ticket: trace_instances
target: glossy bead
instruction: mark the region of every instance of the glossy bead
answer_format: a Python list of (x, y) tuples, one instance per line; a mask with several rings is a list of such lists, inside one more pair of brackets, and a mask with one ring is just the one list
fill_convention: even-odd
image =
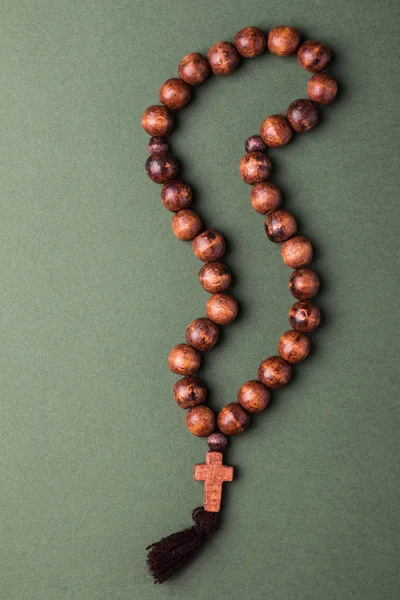
[(174, 235), (179, 239), (183, 241), (189, 241), (194, 239), (200, 232), (202, 228), (202, 223), (198, 214), (193, 211), (188, 209), (183, 209), (174, 214), (171, 224)]
[(159, 92), (159, 101), (172, 110), (180, 110), (188, 103), (191, 97), (191, 91), (190, 87), (186, 82), (179, 78), (170, 78), (161, 85)]
[(199, 437), (207, 437), (216, 429), (216, 421), (215, 416), (212, 410), (206, 406), (200, 405), (192, 408), (186, 413), (184, 421), (190, 432)]
[(331, 58), (331, 53), (330, 49), (320, 42), (312, 40), (307, 40), (299, 47), (297, 54), (299, 64), (304, 69), (310, 72), (318, 72), (323, 70), (329, 62)]
[(238, 402), (248, 413), (255, 413), (263, 411), (266, 408), (270, 401), (271, 396), (270, 392), (261, 382), (254, 380), (248, 381), (241, 386), (238, 392), (237, 397)]
[(167, 181), (175, 178), (178, 173), (178, 166), (177, 162), (173, 156), (165, 151), (160, 153), (155, 153), (149, 156), (145, 164), (146, 173), (151, 180), (155, 183), (161, 184)]
[(292, 295), (299, 300), (307, 300), (317, 295), (319, 288), (319, 279), (316, 273), (310, 269), (298, 269), (293, 271), (289, 280), (289, 290)]
[(205, 387), (199, 379), (195, 377), (185, 377), (176, 382), (173, 387), (173, 393), (175, 401), (181, 408), (186, 409), (202, 404), (206, 401), (207, 391)]
[(209, 350), (217, 343), (219, 335), (219, 327), (213, 322), (206, 318), (197, 318), (188, 327), (185, 335), (187, 343), (200, 351), (205, 351)]
[(256, 152), (262, 152), (266, 150), (266, 146), (261, 137), (257, 135), (253, 135), (246, 139), (245, 144), (245, 149), (247, 153)]
[(167, 142), (164, 138), (154, 136), (152, 137), (151, 137), (148, 143), (147, 149), (150, 154), (162, 152), (168, 152), (169, 148), (169, 146)]
[(226, 435), (235, 435), (244, 431), (248, 426), (250, 422), (249, 414), (237, 403), (230, 403), (223, 407), (219, 413), (217, 419), (217, 425), (221, 432)]
[(188, 84), (193, 86), (201, 84), (206, 79), (210, 72), (209, 65), (205, 57), (199, 53), (194, 52), (187, 55), (179, 62), (178, 73), (179, 77)]
[(299, 46), (301, 39), (301, 34), (296, 28), (289, 26), (278, 26), (271, 30), (268, 35), (268, 47), (269, 51), (278, 56), (287, 56), (296, 52)]
[(284, 116), (280, 115), (271, 115), (264, 120), (260, 128), (260, 135), (267, 146), (274, 147), (278, 147), (284, 145), (289, 142), (293, 134), (293, 130)]
[(267, 388), (276, 389), (282, 387), (288, 383), (291, 375), (291, 366), (279, 356), (273, 356), (264, 360), (260, 365), (258, 369), (258, 378)]
[(236, 300), (232, 297), (228, 295), (219, 293), (211, 296), (206, 303), (206, 314), (208, 318), (219, 325), (226, 325), (231, 323), (236, 318), (238, 311), (238, 306)]
[(277, 209), (280, 206), (282, 197), (279, 189), (275, 184), (268, 182), (262, 182), (257, 184), (252, 188), (250, 196), (251, 204), (255, 211), (261, 214), (266, 214)]
[(304, 333), (308, 333), (312, 332), (318, 328), (320, 324), (320, 311), (317, 305), (310, 302), (303, 301), (299, 301), (292, 306), (288, 316), (291, 327), (295, 330)]
[(219, 432), (209, 435), (206, 441), (210, 450), (211, 451), (218, 452), (222, 452), (224, 451), (227, 444), (227, 440), (226, 436)]
[(280, 251), (283, 261), (288, 267), (295, 268), (303, 267), (311, 262), (313, 257), (313, 249), (310, 241), (306, 238), (302, 236), (296, 236), (282, 243)]
[(281, 210), (277, 210), (268, 215), (265, 221), (265, 228), (266, 234), (270, 240), (276, 243), (282, 242), (293, 236), (297, 230), (297, 224), (295, 219), (291, 213)]
[(246, 183), (251, 184), (258, 183), (262, 181), (266, 181), (269, 177), (271, 170), (271, 163), (268, 157), (262, 152), (252, 152), (244, 155), (240, 162), (239, 169), (241, 177)]
[(231, 73), (239, 66), (239, 55), (235, 47), (230, 42), (222, 41), (213, 45), (209, 50), (207, 54), (207, 59), (212, 72), (216, 75), (226, 75)]
[(278, 348), (279, 355), (288, 363), (296, 363), (306, 359), (310, 351), (310, 341), (305, 335), (297, 331), (289, 330), (280, 337)]
[(288, 121), (294, 130), (298, 133), (302, 133), (310, 130), (318, 123), (318, 110), (310, 100), (306, 99), (299, 99), (292, 102), (289, 106), (286, 113)]
[(193, 239), (192, 244), (193, 251), (196, 257), (202, 261), (207, 263), (216, 261), (224, 255), (226, 250), (226, 245), (223, 236), (214, 229), (208, 229), (197, 236)]
[(266, 48), (266, 37), (264, 32), (260, 28), (251, 26), (240, 29), (235, 36), (235, 43), (237, 50), (241, 56), (248, 58), (255, 57), (262, 54)]
[(161, 190), (161, 199), (164, 206), (171, 212), (176, 212), (189, 207), (192, 202), (192, 189), (188, 184), (178, 180), (172, 180), (164, 184)]
[(226, 265), (219, 262), (206, 263), (200, 270), (198, 277), (203, 288), (210, 293), (217, 293), (226, 290), (231, 284), (231, 275)]
[(201, 355), (196, 349), (189, 345), (185, 344), (177, 344), (171, 351), (168, 358), (168, 366), (171, 371), (179, 375), (188, 376), (192, 375), (199, 369), (201, 362)]
[(160, 137), (166, 136), (173, 129), (174, 120), (172, 112), (166, 106), (152, 105), (146, 109), (142, 117), (142, 128), (150, 135)]
[(309, 79), (307, 89), (308, 95), (311, 101), (321, 105), (328, 105), (332, 103), (336, 96), (337, 92), (337, 84), (335, 79), (330, 75), (326, 73), (316, 73)]

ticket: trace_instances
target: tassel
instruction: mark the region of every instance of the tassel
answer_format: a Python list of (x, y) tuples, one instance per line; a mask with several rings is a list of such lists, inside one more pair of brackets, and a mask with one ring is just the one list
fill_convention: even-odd
[(173, 534), (147, 547), (148, 553), (147, 562), (148, 568), (157, 583), (161, 584), (177, 571), (188, 565), (195, 557), (199, 552), (204, 543), (215, 532), (218, 527), (219, 521), (219, 513), (211, 512), (206, 511), (203, 507), (198, 507), (192, 511), (192, 517), (195, 525), (182, 531)]

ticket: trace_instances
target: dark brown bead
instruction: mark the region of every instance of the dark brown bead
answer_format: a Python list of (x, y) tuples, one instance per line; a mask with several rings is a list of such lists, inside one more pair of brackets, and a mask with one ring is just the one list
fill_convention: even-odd
[(289, 123), (296, 132), (301, 133), (308, 131), (316, 125), (318, 121), (318, 111), (314, 104), (309, 99), (299, 99), (292, 102), (289, 106), (286, 113)]
[(257, 135), (253, 135), (248, 138), (247, 139), (245, 143), (245, 149), (247, 153), (256, 152), (262, 152), (266, 150), (266, 146), (261, 137)]
[(142, 117), (142, 128), (150, 135), (160, 137), (166, 136), (173, 129), (174, 120), (172, 112), (166, 106), (152, 105), (146, 109)]
[(309, 269), (298, 269), (293, 271), (289, 280), (289, 289), (292, 295), (299, 300), (307, 300), (317, 295), (319, 288), (319, 279), (316, 273)]
[(318, 72), (323, 70), (329, 62), (331, 58), (331, 53), (330, 49), (320, 42), (312, 40), (307, 40), (299, 47), (297, 54), (299, 63), (302, 68), (310, 72)]
[(281, 357), (287, 362), (292, 364), (304, 360), (308, 355), (310, 351), (310, 341), (305, 335), (297, 331), (289, 330), (282, 335), (279, 341), (278, 347), (278, 351)]
[(208, 63), (205, 57), (199, 53), (194, 52), (187, 55), (179, 62), (178, 73), (179, 77), (189, 85), (198, 85), (206, 79), (210, 71)]
[(171, 351), (168, 358), (168, 366), (171, 371), (179, 375), (188, 376), (192, 375), (199, 369), (201, 362), (201, 354), (194, 348), (187, 344), (177, 344)]
[(267, 388), (276, 389), (282, 387), (287, 384), (291, 376), (291, 366), (279, 356), (273, 356), (264, 360), (260, 365), (258, 369), (258, 378)]
[(164, 206), (171, 212), (177, 212), (190, 206), (192, 202), (192, 189), (188, 184), (178, 180), (172, 180), (164, 184), (161, 190), (161, 199)]
[(161, 184), (167, 181), (175, 178), (178, 173), (178, 165), (174, 157), (170, 154), (166, 152), (162, 152), (160, 153), (155, 153), (149, 156), (145, 164), (146, 173), (151, 180), (156, 183)]
[(293, 130), (284, 116), (280, 115), (271, 115), (264, 120), (260, 128), (260, 135), (267, 146), (274, 147), (278, 147), (284, 145), (289, 142), (293, 134)]
[(250, 26), (242, 29), (235, 34), (235, 45), (240, 55), (246, 58), (255, 57), (262, 54), (266, 48), (266, 37), (264, 32), (259, 28)]
[(223, 452), (227, 444), (227, 438), (222, 433), (218, 432), (210, 435), (206, 440), (210, 451), (219, 452)]
[(226, 325), (232, 322), (236, 318), (238, 311), (238, 306), (236, 300), (232, 297), (228, 295), (219, 293), (211, 296), (206, 303), (206, 313), (208, 318), (219, 325)]
[(239, 169), (241, 177), (246, 183), (251, 184), (257, 183), (268, 180), (271, 170), (271, 163), (268, 157), (262, 152), (252, 152), (244, 155), (240, 162)]
[(296, 52), (299, 46), (301, 38), (301, 34), (296, 28), (289, 26), (278, 26), (271, 30), (268, 35), (268, 49), (274, 54), (281, 56), (287, 56)]
[(217, 343), (219, 335), (219, 327), (213, 322), (206, 318), (197, 318), (188, 327), (185, 335), (187, 343), (200, 351), (205, 351), (209, 350)]
[(321, 105), (328, 105), (332, 103), (336, 96), (337, 92), (337, 84), (335, 79), (330, 75), (326, 73), (316, 73), (309, 79), (307, 89), (310, 100)]
[(169, 148), (169, 146), (167, 142), (164, 138), (154, 136), (150, 138), (147, 148), (150, 154), (162, 152), (168, 152)]
[(226, 435), (235, 435), (244, 431), (248, 426), (250, 422), (249, 414), (237, 403), (231, 403), (223, 407), (219, 413), (217, 419), (217, 424), (222, 433)]
[(295, 268), (303, 267), (311, 262), (313, 257), (313, 249), (310, 241), (306, 238), (302, 236), (296, 236), (284, 242), (281, 247), (281, 254), (283, 261), (288, 267)]
[(189, 241), (194, 239), (200, 232), (202, 228), (202, 223), (198, 214), (193, 211), (188, 209), (183, 209), (174, 214), (171, 224), (174, 235), (179, 239), (183, 241)]
[(206, 437), (213, 433), (216, 427), (216, 421), (215, 416), (212, 410), (206, 406), (200, 405), (192, 408), (186, 413), (184, 421), (190, 432), (199, 437)]
[(216, 75), (226, 75), (231, 73), (239, 66), (239, 55), (235, 47), (230, 42), (222, 41), (213, 45), (209, 50), (207, 54), (207, 59), (212, 72)]
[(175, 401), (181, 408), (186, 409), (202, 404), (206, 401), (207, 391), (205, 387), (199, 379), (195, 377), (185, 377), (176, 382), (173, 387), (173, 393)]
[(159, 92), (159, 98), (162, 104), (163, 104), (172, 110), (180, 110), (188, 103), (191, 97), (191, 91), (190, 87), (186, 82), (179, 78), (170, 78), (161, 85)]
[(265, 230), (268, 237), (272, 242), (279, 243), (285, 241), (294, 235), (297, 230), (297, 224), (295, 219), (291, 213), (281, 210), (277, 210), (268, 215), (265, 221)]
[(196, 236), (192, 242), (192, 246), (195, 256), (205, 263), (216, 261), (224, 255), (226, 250), (226, 245), (223, 236), (214, 229), (209, 229)]
[(262, 182), (257, 184), (252, 188), (250, 196), (251, 204), (255, 211), (261, 214), (266, 214), (277, 209), (281, 203), (281, 193), (279, 189), (275, 184), (268, 182)]
[(299, 301), (292, 306), (289, 312), (289, 323), (294, 330), (304, 333), (308, 333), (312, 332), (318, 328), (320, 324), (320, 311), (317, 305), (310, 302), (303, 301)]
[(231, 275), (226, 265), (219, 262), (212, 262), (204, 265), (199, 272), (199, 280), (203, 288), (210, 293), (217, 293), (226, 290), (231, 285)]
[(270, 401), (271, 395), (269, 390), (260, 382), (255, 380), (251, 380), (243, 384), (238, 391), (237, 398), (239, 404), (249, 413), (255, 413), (263, 411), (266, 408)]

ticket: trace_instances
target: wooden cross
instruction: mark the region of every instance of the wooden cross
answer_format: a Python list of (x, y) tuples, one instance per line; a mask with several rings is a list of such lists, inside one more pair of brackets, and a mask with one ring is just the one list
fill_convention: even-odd
[(211, 451), (206, 453), (206, 464), (196, 464), (194, 470), (194, 480), (199, 481), (204, 481), (204, 509), (209, 512), (219, 512), (221, 503), (222, 491), (222, 483), (225, 481), (233, 481), (233, 466), (226, 466), (222, 464), (223, 453)]

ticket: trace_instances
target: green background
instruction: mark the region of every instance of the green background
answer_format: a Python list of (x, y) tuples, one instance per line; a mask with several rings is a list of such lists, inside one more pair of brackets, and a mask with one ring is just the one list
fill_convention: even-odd
[[(0, 225), (1, 388), (0, 417), (0, 597), (5, 600), (146, 600), (150, 599), (397, 600), (400, 596), (398, 545), (400, 531), (399, 496), (398, 241), (399, 219), (399, 2), (328, 1), (102, 0), (93, 1), (3, 0), (0, 30), (0, 160), (2, 197)], [(145, 569), (145, 545), (190, 524), (190, 511), (202, 501), (202, 484), (192, 482), (193, 463), (204, 461), (206, 444), (185, 430), (182, 410), (173, 402), (171, 388), (176, 377), (167, 370), (166, 359), (171, 346), (184, 340), (185, 328), (192, 319), (203, 315), (207, 296), (196, 279), (200, 265), (188, 245), (175, 239), (170, 230), (170, 214), (160, 205), (159, 189), (144, 173), (147, 139), (139, 120), (146, 106), (155, 102), (161, 81), (175, 75), (179, 60), (190, 51), (205, 52), (216, 40), (229, 39), (246, 24), (270, 28), (279, 24), (294, 24), (309, 38), (321, 39), (335, 50), (331, 70), (341, 83), (337, 103), (323, 110), (320, 125), (284, 148), (270, 151), (274, 180), (284, 191), (284, 203), (316, 246), (315, 266), (324, 284), (318, 301), (324, 314), (323, 327), (312, 336), (313, 352), (267, 411), (257, 417), (247, 432), (232, 441), (226, 459), (237, 468), (237, 479), (226, 487), (223, 526), (193, 566), (163, 586), (155, 587)], [(210, 389), (210, 404), (215, 408), (234, 400), (240, 383), (255, 377), (259, 361), (275, 352), (279, 335), (288, 328), (287, 312), (293, 301), (287, 289), (289, 272), (263, 231), (263, 218), (250, 209), (249, 190), (236, 170), (246, 136), (255, 133), (267, 114), (282, 113), (293, 99), (304, 97), (308, 75), (295, 60), (266, 55), (247, 62), (230, 77), (211, 79), (196, 91), (170, 140), (196, 193), (196, 206), (206, 224), (223, 232), (230, 244), (226, 260), (236, 277), (233, 292), (243, 308), (237, 322), (224, 330), (220, 345), (205, 359), (201, 374)]]

